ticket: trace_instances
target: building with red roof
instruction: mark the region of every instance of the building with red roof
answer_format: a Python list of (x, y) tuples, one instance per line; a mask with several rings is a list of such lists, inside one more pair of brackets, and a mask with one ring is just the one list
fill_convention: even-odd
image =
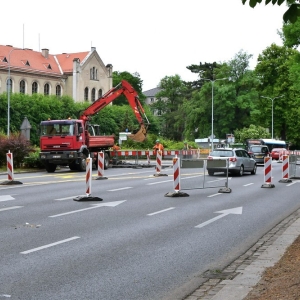
[(69, 95), (77, 102), (87, 101), (92, 102), (98, 99), (105, 93), (112, 88), (112, 76), (113, 68), (111, 64), (105, 65), (97, 52), (95, 47), (92, 47), (90, 51), (74, 53), (50, 54), (48, 49), (42, 49), (40, 53), (31, 49), (24, 49), (18, 48), (8, 45), (0, 45), (0, 93), (6, 92), (9, 86), (12, 93), (22, 93), (31, 95), (37, 93), (48, 95), (56, 95), (59, 97), (63, 95)]

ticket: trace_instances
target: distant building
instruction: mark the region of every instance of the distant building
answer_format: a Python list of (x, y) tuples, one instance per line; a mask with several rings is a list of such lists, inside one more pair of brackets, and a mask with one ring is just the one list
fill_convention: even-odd
[[(69, 95), (77, 102), (87, 101), (92, 102), (96, 100), (112, 88), (112, 78), (113, 66), (109, 64), (105, 66), (94, 46), (90, 51), (74, 53), (50, 54), (48, 49), (44, 49), (40, 52), (29, 49), (22, 49), (7, 45), (6, 46), (0, 45), (0, 93), (7, 91), (9, 86), (12, 93), (21, 93), (30, 95), (37, 93), (48, 95), (55, 95), (59, 97), (63, 95)], [(10, 84), (8, 82), (10, 76)]]
[[(161, 90), (161, 89), (157, 87), (146, 91), (143, 91), (143, 93), (146, 97), (145, 103), (150, 106), (156, 102), (157, 102), (158, 98), (156, 96)], [(159, 116), (163, 113), (161, 111), (157, 109), (153, 109), (153, 114), (157, 116)], [(166, 98), (162, 98), (162, 100), (166, 100)]]

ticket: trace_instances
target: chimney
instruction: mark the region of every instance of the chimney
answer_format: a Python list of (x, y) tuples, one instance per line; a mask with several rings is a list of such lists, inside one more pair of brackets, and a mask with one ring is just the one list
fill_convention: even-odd
[(49, 49), (44, 49), (46, 48), (42, 49), (42, 54), (47, 60), (49, 53)]
[(91, 52), (96, 51), (96, 47), (91, 47)]

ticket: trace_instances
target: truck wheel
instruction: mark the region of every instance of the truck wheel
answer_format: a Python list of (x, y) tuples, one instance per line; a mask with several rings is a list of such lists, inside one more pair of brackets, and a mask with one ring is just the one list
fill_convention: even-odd
[(73, 161), (73, 162), (69, 164), (69, 166), (70, 170), (75, 171), (77, 170), (77, 166), (75, 161)]
[(87, 171), (86, 170), (86, 157), (84, 156), (81, 158), (80, 159), (78, 166), (78, 171), (83, 172)]
[(214, 175), (214, 171), (208, 170), (208, 174), (209, 176), (213, 176)]
[(104, 169), (107, 170), (109, 166), (109, 156), (106, 152), (104, 156)]
[(56, 169), (56, 165), (52, 163), (46, 163), (45, 166), (47, 172), (50, 173), (54, 173)]

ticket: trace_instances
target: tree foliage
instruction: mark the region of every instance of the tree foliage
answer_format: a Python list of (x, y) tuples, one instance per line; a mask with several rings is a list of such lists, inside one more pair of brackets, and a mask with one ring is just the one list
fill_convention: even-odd
[[(295, 23), (300, 15), (300, 7), (299, 0), (265, 0), (265, 5), (267, 5), (271, 2), (274, 6), (276, 4), (280, 6), (281, 5), (285, 2), (288, 7), (287, 11), (284, 13), (283, 18), (284, 22), (286, 23), (288, 22)], [(254, 8), (257, 4), (263, 2), (263, 0), (249, 0), (249, 3), (250, 7)], [(242, 0), (242, 3), (244, 4), (248, 1), (246, 0)]]
[(266, 138), (270, 138), (270, 134), (268, 133), (264, 127), (255, 125), (251, 123), (249, 127), (245, 127), (241, 129), (237, 129), (234, 131), (235, 141), (236, 142), (244, 143), (246, 139), (255, 139)]

